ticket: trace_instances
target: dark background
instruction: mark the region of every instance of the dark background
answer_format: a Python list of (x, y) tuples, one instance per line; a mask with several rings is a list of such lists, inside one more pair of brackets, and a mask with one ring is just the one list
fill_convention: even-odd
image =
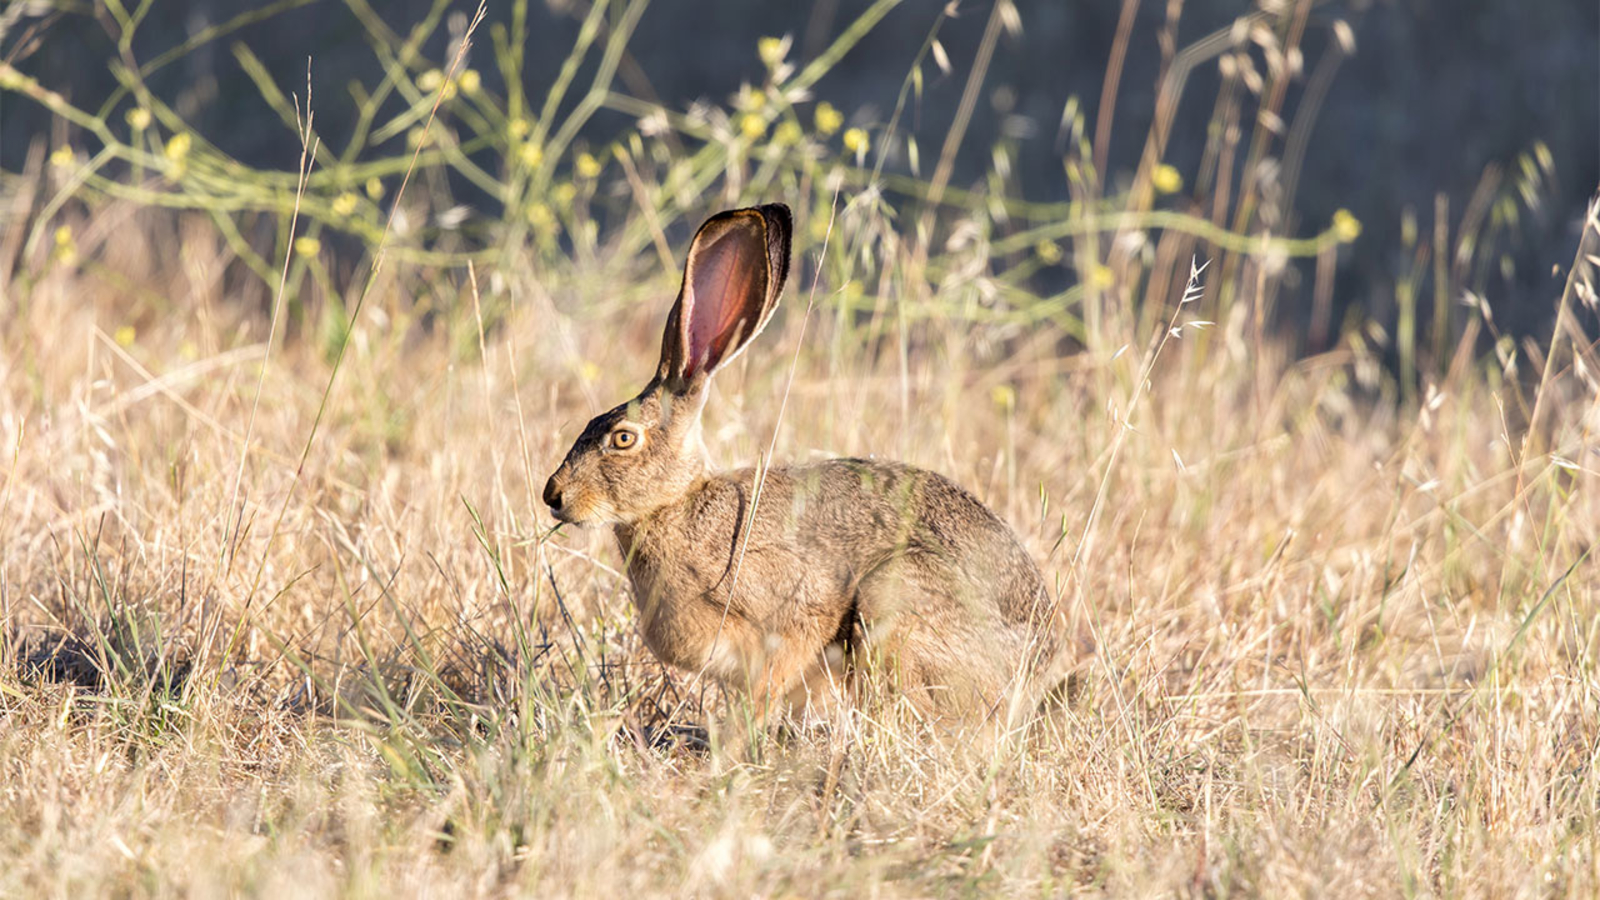
[[(1425, 243), (1431, 233), (1435, 194), (1449, 195), (1452, 220), (1458, 220), (1487, 165), (1514, 167), (1517, 157), (1542, 139), (1553, 154), (1556, 176), (1508, 249), (1516, 268), (1509, 279), (1497, 277), (1488, 295), (1501, 322), (1526, 330), (1549, 320), (1562, 285), (1551, 269), (1570, 265), (1586, 203), (1600, 178), (1600, 4), (1587, 0), (1330, 0), (1314, 7), (1304, 44), (1307, 74), (1329, 43), (1334, 19), (1348, 20), (1356, 37), (1356, 54), (1342, 64), (1316, 122), (1295, 204), (1295, 234), (1316, 233), (1339, 208), (1349, 208), (1365, 226), (1360, 241), (1340, 254), (1339, 305), (1359, 305), (1380, 318), (1392, 312), (1394, 283), (1407, 266), (1399, 233), (1404, 209), (1413, 207)], [(287, 91), (304, 84), (307, 55), (314, 59), (318, 129), (336, 150), (354, 117), (346, 84), (354, 78), (372, 84), (378, 74), (362, 28), (339, 0), (321, 0), (215, 42), (156, 75), (151, 85), (219, 147), (256, 166), (291, 169), (299, 155), (296, 140), (266, 107), (228, 48), (236, 39), (249, 45)], [(1017, 143), (1015, 192), (1037, 201), (1067, 196), (1056, 130), (1068, 96), (1078, 95), (1091, 130), (1121, 4), (1072, 0), (1018, 0), (1023, 33), (1003, 37), (952, 181), (959, 186), (982, 176), (1007, 113), (1031, 120), (1035, 134)], [(804, 64), (869, 5), (863, 0), (774, 3), (653, 0), (632, 40), (617, 87), (681, 109), (701, 97), (723, 104), (741, 83), (764, 79), (755, 44), (760, 36), (791, 34), (796, 41), (790, 59)], [(941, 0), (908, 0), (889, 14), (816, 88), (815, 95), (866, 121), (887, 119), (915, 53), (945, 5)], [(52, 22), (20, 68), (91, 109), (115, 84), (105, 67), (116, 51), (105, 24), (88, 14), (65, 14)], [(1109, 167), (1113, 185), (1136, 165), (1152, 112), (1166, 0), (1142, 0), (1118, 96)], [(991, 6), (966, 0), (939, 33), (956, 71), (944, 77), (930, 63), (924, 100), (905, 121), (932, 160), (952, 118)], [(525, 76), (531, 96), (541, 98), (577, 35), (582, 4), (533, 0)], [(203, 26), (227, 20), (244, 7), (241, 0), (160, 0), (134, 45), (135, 57), (146, 61)], [(1166, 157), (1191, 181), (1200, 157), (1219, 79), (1212, 61), (1190, 80)], [(29, 101), (0, 98), (0, 166), (14, 173), (50, 119)], [(1187, 0), (1177, 41), (1180, 48), (1256, 7), (1242, 0)], [(386, 20), (403, 34), (429, 6), (422, 0), (374, 0)], [(619, 114), (601, 113), (588, 128), (599, 141), (633, 123)], [(496, 75), (484, 30), (473, 64), (493, 88)], [(448, 38), (443, 28), (426, 50), (435, 61), (445, 60)], [(489, 23), (508, 17), (509, 2), (491, 3)], [(1306, 81), (1292, 88), (1286, 108), (1293, 110)], [(15, 50), (16, 26), (0, 49)]]

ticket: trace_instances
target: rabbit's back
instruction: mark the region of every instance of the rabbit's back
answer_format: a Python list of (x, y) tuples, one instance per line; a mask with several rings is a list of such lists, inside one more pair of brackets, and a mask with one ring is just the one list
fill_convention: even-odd
[(986, 602), (1002, 621), (1018, 625), (1031, 623), (1048, 597), (1041, 573), (1009, 527), (967, 490), (941, 474), (898, 462), (873, 459), (843, 458), (781, 470), (791, 495), (795, 534), (815, 559), (849, 560), (859, 579), (894, 557), (921, 554), (940, 560), (949, 575), (972, 588), (975, 602)]

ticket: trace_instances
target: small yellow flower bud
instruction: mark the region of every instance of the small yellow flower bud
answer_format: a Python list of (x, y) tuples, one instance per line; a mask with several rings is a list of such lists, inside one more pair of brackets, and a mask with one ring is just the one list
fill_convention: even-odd
[(1348, 209), (1340, 208), (1334, 213), (1332, 221), (1332, 229), (1337, 239), (1342, 243), (1350, 243), (1358, 238), (1362, 230), (1362, 224)]
[(55, 261), (68, 266), (73, 265), (77, 259), (77, 250), (71, 227), (66, 224), (58, 227), (54, 233), (55, 249), (52, 255)]
[(356, 210), (359, 200), (358, 196), (352, 192), (346, 191), (337, 196), (331, 204), (333, 212), (338, 216), (345, 217), (350, 215)]
[(537, 230), (549, 230), (555, 223), (555, 219), (549, 207), (542, 203), (534, 203), (527, 209), (527, 217), (530, 224)]
[(1152, 173), (1151, 178), (1152, 185), (1159, 194), (1170, 194), (1178, 192), (1183, 186), (1183, 178), (1176, 168), (1166, 163), (1156, 165)]
[(991, 400), (998, 409), (1008, 412), (1014, 409), (1016, 404), (1016, 392), (1014, 387), (1008, 384), (997, 384), (990, 390)]
[(788, 41), (782, 38), (767, 36), (758, 39), (758, 55), (766, 66), (770, 69), (777, 68), (783, 61), (788, 51)]
[(314, 237), (308, 236), (303, 236), (295, 240), (294, 245), (295, 252), (300, 255), (310, 257), (314, 257), (320, 253), (321, 247), (320, 240)]
[(815, 128), (824, 136), (833, 134), (842, 126), (844, 119), (843, 115), (831, 104), (825, 101), (816, 106), (814, 116)]
[(150, 126), (152, 119), (151, 111), (142, 107), (136, 107), (126, 111), (125, 120), (134, 131), (141, 131)]
[(870, 144), (870, 140), (866, 131), (861, 128), (850, 128), (843, 134), (843, 144), (846, 149), (855, 154), (858, 158), (864, 156)]
[(169, 160), (175, 163), (182, 162), (188, 155), (192, 147), (192, 138), (186, 131), (175, 134), (166, 142), (164, 153)]

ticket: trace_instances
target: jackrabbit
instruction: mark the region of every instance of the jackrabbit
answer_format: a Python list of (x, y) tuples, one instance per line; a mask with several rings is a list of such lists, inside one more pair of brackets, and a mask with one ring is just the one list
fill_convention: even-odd
[(748, 694), (757, 723), (793, 694), (821, 687), (868, 660), (881, 661), (894, 684), (927, 716), (973, 725), (1004, 722), (1030, 709), (1060, 675), (1064, 641), (1042, 575), (1007, 526), (968, 492), (940, 475), (896, 462), (870, 459), (836, 459), (810, 465), (709, 472), (699, 425), (711, 377), (739, 354), (767, 324), (778, 302), (789, 266), (792, 221), (786, 205), (773, 204), (718, 213), (703, 224), (689, 247), (681, 291), (668, 316), (656, 375), (637, 396), (590, 421), (544, 488), (543, 499), (561, 522), (612, 526), (627, 564), (644, 640), (661, 661), (686, 670), (706, 671), (727, 688)]

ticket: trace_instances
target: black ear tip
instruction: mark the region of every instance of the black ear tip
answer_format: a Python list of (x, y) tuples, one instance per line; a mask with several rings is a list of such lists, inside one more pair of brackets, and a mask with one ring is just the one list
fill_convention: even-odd
[(792, 215), (787, 205), (782, 203), (770, 203), (758, 207), (759, 211), (769, 224), (775, 224), (786, 234), (792, 231)]

